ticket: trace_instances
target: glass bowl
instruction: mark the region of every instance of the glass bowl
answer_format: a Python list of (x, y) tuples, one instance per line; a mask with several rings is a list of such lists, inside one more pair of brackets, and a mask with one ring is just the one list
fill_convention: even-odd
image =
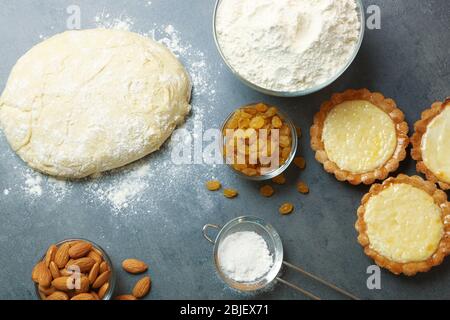
[[(276, 177), (284, 172), (290, 165), (294, 159), (297, 151), (298, 145), (298, 138), (297, 131), (295, 125), (291, 119), (284, 113), (277, 108), (277, 112), (282, 118), (289, 127), (291, 131), (292, 142), (291, 145), (291, 152), (288, 158), (285, 163), (278, 168), (274, 170), (258, 176), (250, 176), (246, 175), (239, 171), (234, 169), (230, 164), (227, 164), (226, 157), (224, 153), (224, 149), (225, 137), (223, 133), (227, 124), (237, 110), (251, 106), (258, 103), (252, 103), (243, 106), (235, 110), (228, 115), (222, 125), (221, 130), (220, 148), (223, 156), (224, 162), (230, 169), (241, 177), (249, 180), (256, 181), (264, 181), (269, 180)], [(272, 108), (272, 105), (264, 103), (264, 104)]]
[(356, 57), (361, 47), (365, 31), (365, 18), (364, 7), (361, 0), (355, 0), (358, 12), (359, 13), (360, 27), (359, 39), (349, 60), (346, 65), (327, 81), (316, 86), (306, 89), (298, 91), (276, 91), (261, 87), (249, 81), (239, 74), (229, 63), (222, 50), (218, 39), (216, 25), (216, 19), (218, 10), (220, 5), (223, 0), (216, 0), (213, 16), (213, 35), (216, 46), (222, 59), (229, 69), (239, 80), (249, 87), (255, 90), (268, 95), (282, 97), (296, 97), (308, 95), (316, 92), (328, 86), (339, 78), (350, 66)]
[[(112, 299), (115, 288), (116, 282), (116, 273), (110, 258), (104, 249), (100, 246), (92, 241), (86, 239), (80, 238), (75, 238), (71, 239), (66, 239), (54, 244), (58, 247), (63, 244), (68, 242), (77, 241), (83, 241), (91, 243), (93, 247), (100, 251), (102, 253), (104, 261), (109, 265), (111, 272), (111, 274), (109, 280), (109, 288), (107, 292), (105, 294), (102, 300), (110, 300)], [(38, 284), (35, 284), (35, 292), (37, 296), (38, 299), (41, 300), (41, 298)], [(40, 260), (41, 262), (45, 257), (45, 253)]]
[[(214, 249), (213, 254), (216, 271), (219, 276), (227, 285), (236, 290), (246, 292), (254, 292), (266, 288), (275, 281), (282, 267), (283, 261), (283, 248), (281, 238), (274, 228), (263, 220), (256, 217), (248, 216), (242, 216), (234, 219), (228, 222), (225, 226), (221, 228), (215, 225), (207, 225), (207, 227), (213, 227), (219, 230), (217, 235), (215, 241), (206, 236), (208, 240), (214, 243)], [(264, 239), (273, 258), (273, 264), (270, 270), (262, 277), (254, 281), (248, 282), (238, 282), (230, 278), (221, 269), (218, 256), (218, 250), (223, 240), (228, 236), (237, 232), (244, 232), (246, 231), (255, 232)], [(203, 232), (207, 232), (205, 228)]]

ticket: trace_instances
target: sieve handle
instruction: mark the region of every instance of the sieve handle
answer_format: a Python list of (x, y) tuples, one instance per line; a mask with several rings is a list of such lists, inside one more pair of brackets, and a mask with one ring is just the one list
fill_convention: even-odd
[[(289, 263), (283, 260), (283, 264), (287, 267), (292, 269), (312, 279), (313, 279), (326, 286), (341, 294), (346, 296), (351, 299), (356, 300), (360, 300), (359, 298), (348, 292), (324, 280), (319, 277), (308, 272), (304, 270), (299, 267)], [(321, 299), (305, 290), (298, 287), (282, 279), (278, 278), (277, 277), (278, 281), (279, 281), (301, 292), (309, 297), (315, 299), (315, 300), (319, 300)]]
[(208, 234), (208, 229), (213, 229), (220, 230), (221, 228), (221, 226), (213, 224), (205, 224), (202, 230), (204, 238), (210, 242), (210, 243), (215, 244), (215, 240), (211, 239)]
[(279, 277), (276, 278), (277, 281), (286, 285), (293, 289), (298, 291), (308, 297), (314, 300), (321, 300), (320, 298), (306, 290), (299, 287)]

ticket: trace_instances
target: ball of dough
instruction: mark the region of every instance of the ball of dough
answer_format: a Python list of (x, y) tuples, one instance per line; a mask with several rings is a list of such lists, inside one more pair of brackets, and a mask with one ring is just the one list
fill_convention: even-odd
[(55, 36), (37, 45), (19, 59), (12, 71), (5, 90), (0, 99), (0, 123), (13, 150), (33, 168), (50, 175), (68, 178), (80, 178), (122, 166), (139, 159), (159, 149), (177, 126), (183, 122), (190, 109), (191, 82), (185, 68), (166, 47), (145, 37), (126, 31), (98, 29), (79, 31), (70, 31)]

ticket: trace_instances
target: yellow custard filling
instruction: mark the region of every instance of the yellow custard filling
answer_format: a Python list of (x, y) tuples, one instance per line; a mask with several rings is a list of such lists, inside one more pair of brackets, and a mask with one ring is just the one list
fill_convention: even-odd
[(447, 107), (437, 116), (430, 122), (422, 139), (421, 147), (423, 160), (427, 168), (433, 172), (438, 179), (447, 183), (450, 183), (450, 107)]
[(416, 262), (427, 260), (437, 249), (444, 232), (444, 226), (441, 217), (441, 210), (430, 195), (424, 191), (408, 184), (394, 184), (370, 199), (367, 204), (364, 219), (367, 226), (367, 234), (369, 238), (371, 248), (386, 257), (393, 261), (401, 263)]
[(395, 125), (391, 118), (385, 112), (368, 101), (361, 100), (343, 102), (332, 109), (325, 120), (322, 138), (329, 159), (337, 164), (339, 168), (354, 173), (366, 173), (377, 169), (386, 163), (392, 156), (395, 151), (397, 144), (397, 138)]

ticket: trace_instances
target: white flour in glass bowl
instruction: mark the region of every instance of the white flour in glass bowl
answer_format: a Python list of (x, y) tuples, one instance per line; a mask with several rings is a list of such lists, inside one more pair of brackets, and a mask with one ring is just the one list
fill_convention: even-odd
[(223, 56), (235, 73), (260, 88), (276, 92), (297, 92), (317, 87), (329, 81), (345, 68), (354, 56), (361, 36), (361, 27), (360, 14), (355, 0), (221, 0), (216, 11), (215, 26), (217, 41)]

